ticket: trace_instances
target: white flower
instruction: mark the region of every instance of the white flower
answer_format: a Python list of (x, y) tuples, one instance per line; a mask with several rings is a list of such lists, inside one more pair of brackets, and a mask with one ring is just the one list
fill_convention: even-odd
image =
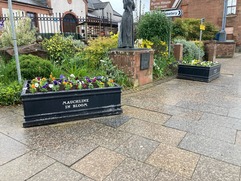
[(73, 74), (70, 75), (71, 78), (75, 78), (75, 75)]
[(53, 88), (53, 84), (49, 84), (49, 88)]
[(39, 87), (39, 83), (35, 83), (35, 86), (36, 88)]

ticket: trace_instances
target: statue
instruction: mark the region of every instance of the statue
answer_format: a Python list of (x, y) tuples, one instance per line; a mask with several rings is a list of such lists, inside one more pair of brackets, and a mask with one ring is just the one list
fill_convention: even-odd
[(124, 12), (122, 18), (119, 35), (118, 42), (118, 48), (134, 48), (134, 39), (133, 22), (133, 12), (135, 9), (135, 4), (133, 0), (123, 0), (124, 10)]

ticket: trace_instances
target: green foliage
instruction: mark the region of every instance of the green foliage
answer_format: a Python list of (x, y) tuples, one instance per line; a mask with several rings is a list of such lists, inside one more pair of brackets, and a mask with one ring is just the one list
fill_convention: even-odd
[[(199, 59), (199, 47), (194, 43), (196, 42), (191, 41), (187, 41), (183, 39), (176, 39), (175, 38), (174, 43), (179, 43), (183, 44), (183, 59), (188, 62), (194, 59)], [(204, 55), (203, 45), (200, 50), (200, 57), (203, 57)]]
[(5, 105), (3, 106), (9, 105), (13, 105), (17, 104), (21, 102), (20, 95), (22, 89), (22, 85), (18, 84), (18, 82), (14, 81), (16, 82), (9, 83), (11, 84), (6, 84), (0, 83), (0, 105)]
[(147, 13), (140, 19), (140, 20), (137, 26), (137, 37), (140, 39), (145, 39), (150, 41), (154, 41), (154, 39), (160, 40), (166, 42), (167, 42), (169, 38), (169, 34), (172, 26), (172, 24), (171, 20), (166, 17), (166, 15), (159, 11), (152, 11)]
[[(186, 19), (182, 19), (176, 18), (173, 24), (173, 26), (172, 37), (175, 38), (181, 38), (181, 37), (187, 40), (198, 40), (200, 37), (200, 19), (194, 19), (190, 18)], [(215, 36), (218, 31), (218, 28), (210, 22), (205, 22), (204, 24), (206, 28), (203, 31), (202, 39), (205, 40), (212, 40)]]
[(173, 23), (172, 36), (174, 38), (178, 38), (187, 39), (188, 35), (188, 27), (186, 23), (184, 23), (184, 20), (180, 18), (176, 18), (178, 19), (175, 19)]
[[(21, 73), (22, 78), (30, 80), (36, 77), (47, 77), (51, 74), (53, 66), (50, 61), (49, 61), (33, 55), (21, 55), (19, 58)], [(10, 80), (16, 80), (17, 78), (16, 64), (14, 60), (12, 60), (6, 67), (6, 73), (5, 73), (9, 79)]]
[(118, 43), (118, 35), (116, 34), (109, 37), (99, 37), (95, 39), (88, 41), (88, 45), (84, 50), (83, 52), (79, 53), (79, 56), (83, 56), (81, 57), (86, 61), (88, 61), (88, 66), (92, 67), (93, 68), (97, 68), (99, 65), (99, 61), (107, 56), (108, 51), (113, 48), (116, 48)]
[(114, 66), (111, 60), (112, 59), (106, 58), (103, 60), (101, 60), (101, 69), (106, 72), (107, 77), (108, 77), (114, 80), (114, 82), (115, 82), (123, 87), (131, 87), (132, 85), (129, 79), (125, 73), (121, 70), (118, 69), (117, 66)]
[(170, 76), (173, 75), (175, 67), (175, 63), (176, 61), (174, 57), (172, 56), (170, 56), (170, 58), (167, 56), (155, 56), (154, 60), (153, 71), (153, 75), (155, 79), (157, 79), (162, 78), (166, 76)]
[[(36, 35), (36, 29), (34, 28), (31, 29), (31, 19), (27, 17), (26, 17), (19, 19), (15, 24), (15, 28), (17, 43), (18, 46), (27, 45), (35, 42), (36, 40), (35, 33)], [(4, 24), (3, 32), (1, 36), (0, 37), (0, 46), (5, 47), (13, 47), (12, 33), (11, 29), (11, 25), (9, 20), (6, 20)]]
[(88, 73), (87, 66), (86, 66), (84, 61), (78, 56), (76, 56), (72, 58), (67, 60), (64, 60), (62, 64), (61, 69), (65, 72), (70, 75), (71, 74), (73, 74), (78, 77), (89, 76)]
[(74, 44), (72, 37), (68, 37), (66, 38), (60, 34), (56, 34), (49, 39), (45, 39), (42, 43), (43, 48), (47, 51), (49, 58), (55, 62), (61, 64), (64, 59), (67, 59), (73, 56), (76, 50)]

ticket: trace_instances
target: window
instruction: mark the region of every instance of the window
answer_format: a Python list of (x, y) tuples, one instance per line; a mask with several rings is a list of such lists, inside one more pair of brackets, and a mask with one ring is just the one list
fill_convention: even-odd
[(31, 28), (36, 27), (38, 27), (37, 24), (38, 26), (37, 21), (37, 17), (36, 13), (28, 12), (27, 11), (27, 15), (31, 20)]
[(227, 5), (227, 15), (234, 14), (236, 14), (236, 10), (237, 0), (228, 0)]

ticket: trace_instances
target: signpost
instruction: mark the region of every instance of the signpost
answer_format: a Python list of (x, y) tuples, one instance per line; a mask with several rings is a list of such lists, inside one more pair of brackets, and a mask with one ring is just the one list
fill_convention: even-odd
[(175, 17), (182, 16), (182, 10), (170, 10), (168, 11), (164, 11), (164, 14), (168, 17)]
[(179, 5), (181, 2), (181, 0), (151, 0), (150, 3), (150, 10), (173, 10), (177, 9)]
[[(175, 17), (182, 16), (182, 10), (179, 10), (177, 9), (180, 4), (182, 0), (150, 0), (150, 10), (161, 10), (166, 16), (170, 18)], [(168, 50), (168, 54), (170, 58), (171, 44), (171, 30), (170, 28), (169, 35)]]

